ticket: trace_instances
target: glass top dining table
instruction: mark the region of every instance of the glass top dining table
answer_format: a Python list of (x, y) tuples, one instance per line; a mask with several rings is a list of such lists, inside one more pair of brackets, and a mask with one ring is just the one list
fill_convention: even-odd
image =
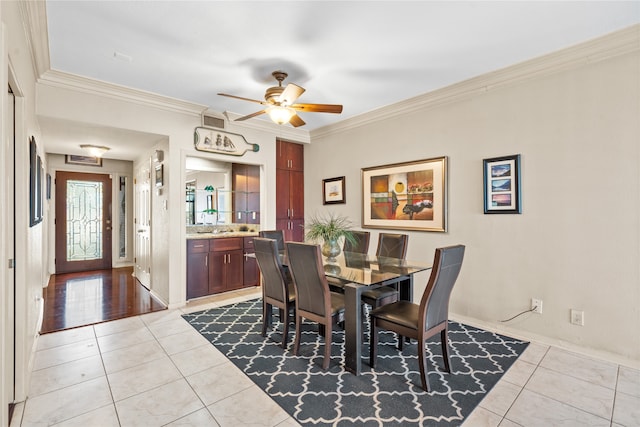
[[(401, 299), (409, 301), (413, 300), (413, 278), (415, 273), (431, 269), (431, 265), (407, 260), (347, 252), (343, 252), (332, 261), (323, 256), (323, 265), (326, 276), (342, 280), (345, 284), (345, 346), (344, 361), (346, 370), (356, 375), (360, 375), (362, 368), (362, 311), (361, 296), (364, 291), (394, 283), (398, 284)], [(282, 259), (283, 264), (287, 265), (286, 254)]]

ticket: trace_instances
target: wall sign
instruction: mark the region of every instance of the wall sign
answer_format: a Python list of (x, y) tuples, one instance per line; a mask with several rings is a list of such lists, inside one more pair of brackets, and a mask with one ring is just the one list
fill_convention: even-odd
[(203, 127), (196, 127), (194, 133), (194, 144), (196, 150), (220, 154), (239, 156), (243, 156), (247, 151), (259, 152), (259, 145), (248, 143), (243, 135), (231, 133), (216, 129)]

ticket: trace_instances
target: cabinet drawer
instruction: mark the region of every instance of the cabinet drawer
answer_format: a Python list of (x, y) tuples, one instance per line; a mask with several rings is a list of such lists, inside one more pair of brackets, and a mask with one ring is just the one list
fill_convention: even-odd
[(209, 239), (197, 239), (193, 240), (187, 240), (187, 253), (194, 253), (209, 252), (210, 248), (209, 247)]
[(254, 252), (254, 237), (252, 236), (250, 237), (244, 237), (244, 246), (245, 252)]
[(210, 246), (210, 251), (220, 251), (239, 250), (243, 249), (243, 239), (238, 237), (234, 238), (219, 238), (211, 239)]

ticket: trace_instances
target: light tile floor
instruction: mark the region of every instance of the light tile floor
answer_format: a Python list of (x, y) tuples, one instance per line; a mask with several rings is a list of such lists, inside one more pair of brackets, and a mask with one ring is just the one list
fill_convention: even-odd
[[(39, 340), (29, 398), (16, 407), (11, 426), (174, 426), (298, 426), (296, 422), (206, 340), (181, 318), (182, 314), (250, 299), (260, 295), (259, 289), (252, 288), (198, 301), (179, 310), (163, 311), (41, 336)], [(489, 426), (509, 427), (514, 426), (640, 426), (640, 371), (547, 346), (532, 343), (520, 358), (466, 420), (464, 427)]]

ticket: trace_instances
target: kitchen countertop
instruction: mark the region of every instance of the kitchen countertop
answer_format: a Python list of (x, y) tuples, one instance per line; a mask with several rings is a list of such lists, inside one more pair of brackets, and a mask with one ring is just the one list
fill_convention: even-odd
[(190, 233), (186, 234), (186, 240), (195, 239), (204, 239), (219, 238), (242, 237), (256, 237), (260, 234), (257, 232), (250, 232), (233, 231), (229, 232), (221, 232), (213, 233), (215, 232), (194, 233)]

